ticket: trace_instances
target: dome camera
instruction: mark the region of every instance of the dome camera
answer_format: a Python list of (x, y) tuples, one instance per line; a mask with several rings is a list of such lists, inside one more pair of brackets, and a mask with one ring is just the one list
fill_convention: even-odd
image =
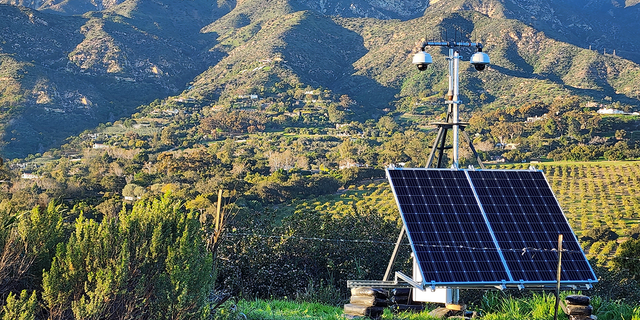
[(432, 58), (430, 54), (422, 50), (421, 51), (415, 54), (413, 58), (413, 64), (417, 65), (418, 70), (423, 71), (427, 69), (428, 65), (432, 63)]
[(478, 51), (471, 56), (470, 62), (474, 67), (476, 70), (480, 71), (484, 70), (486, 65), (490, 63), (490, 61), (489, 56), (481, 51)]

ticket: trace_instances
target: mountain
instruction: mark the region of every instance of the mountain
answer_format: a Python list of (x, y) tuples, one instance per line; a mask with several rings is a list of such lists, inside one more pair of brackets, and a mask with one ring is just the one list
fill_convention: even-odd
[[(353, 119), (377, 118), (389, 110), (438, 100), (446, 89), (446, 48), (428, 48), (434, 57), (434, 65), (424, 72), (418, 72), (410, 62), (422, 39), (464, 40), (481, 41), (493, 61), (485, 72), (477, 72), (466, 64), (462, 65), (463, 101), (467, 111), (480, 107), (495, 108), (517, 105), (523, 101), (551, 101), (558, 97), (578, 95), (589, 101), (616, 101), (637, 107), (640, 96), (637, 35), (631, 32), (637, 26), (640, 7), (633, 0), (623, 4), (613, 1), (500, 0), (406, 1), (277, 0), (163, 1), (130, 0), (122, 1), (28, 1), (2, 0), (0, 7), (0, 91), (2, 154), (6, 157), (19, 157), (58, 146), (68, 137), (105, 122), (131, 116), (138, 106), (171, 96), (191, 98), (205, 105), (231, 101), (242, 95), (251, 94), (286, 105), (294, 102), (295, 91), (306, 88), (323, 90), (334, 96), (347, 96), (353, 100)], [(462, 50), (461, 54), (467, 59), (474, 51)], [(440, 107), (433, 105), (429, 110), (436, 113)]]
[(109, 9), (116, 6), (124, 0), (85, 1), (83, 0), (62, 0), (64, 1), (56, 0), (2, 0), (0, 3), (27, 7), (42, 11), (49, 11), (62, 14), (73, 15), (80, 15), (90, 11), (99, 11)]
[[(222, 15), (213, 8), (205, 10), (204, 1), (178, 7), (127, 1), (112, 11), (90, 12), (80, 16), (65, 16), (48, 14), (23, 7), (0, 5), (1, 22), (0, 73), (3, 108), (2, 119), (5, 156), (18, 155), (25, 151), (40, 152), (63, 141), (69, 136), (106, 121), (112, 121), (132, 114), (137, 106), (176, 93), (220, 55), (205, 49), (216, 43), (216, 39), (197, 32), (205, 22)], [(139, 14), (136, 9), (148, 10), (150, 14)], [(188, 35), (180, 36), (181, 29), (189, 31)]]
[(639, 2), (634, 0), (623, 3), (615, 0), (593, 0), (589, 1), (573, 0), (564, 1), (556, 0), (488, 1), (468, 0), (452, 1), (431, 1), (430, 10), (435, 9), (452, 12), (462, 10), (470, 10), (482, 13), (492, 18), (517, 20), (545, 33), (550, 37), (558, 41), (567, 42), (580, 47), (611, 53), (615, 50), (617, 55), (640, 63), (640, 48), (637, 34), (628, 32), (639, 27), (640, 9)]
[[(227, 52), (227, 57), (195, 81), (194, 90), (200, 97), (216, 91), (216, 97), (223, 96), (228, 88), (271, 85), (266, 79), (281, 72), (293, 72), (297, 80), (310, 85), (324, 87), (353, 97), (361, 104), (377, 109), (382, 109), (396, 99), (418, 94), (426, 88), (432, 88), (427, 95), (439, 95), (446, 85), (444, 61), (441, 57), (428, 72), (419, 73), (409, 62), (422, 36), (438, 38), (431, 30), (457, 30), (456, 34), (470, 35), (485, 43), (494, 65), (485, 73), (467, 72), (465, 96), (473, 103), (482, 104), (492, 101), (498, 105), (515, 103), (525, 95), (530, 95), (529, 99), (549, 100), (561, 95), (580, 94), (599, 99), (609, 95), (633, 104), (638, 97), (638, 86), (633, 82), (639, 69), (635, 63), (615, 56), (601, 54), (550, 38), (545, 33), (517, 20), (491, 17), (474, 10), (446, 10), (433, 6), (420, 18), (404, 21), (355, 18), (335, 18), (308, 11), (294, 11), (289, 7), (281, 10), (280, 18), (271, 20), (261, 18), (265, 14), (261, 9), (254, 14), (249, 13), (243, 8), (236, 8), (223, 18), (204, 28), (205, 32), (219, 33), (219, 50)], [(257, 68), (256, 60), (274, 57), (284, 62), (266, 72), (260, 71), (242, 73), (241, 71)], [(488, 101), (478, 101), (480, 94), (487, 89), (489, 95)], [(432, 49), (433, 56), (442, 56), (443, 49)], [(230, 21), (240, 21), (242, 16), (246, 23), (238, 25)], [(468, 58), (473, 52), (467, 51), (462, 53)], [(526, 90), (517, 89), (521, 86), (528, 86)], [(280, 82), (284, 76), (276, 76)]]

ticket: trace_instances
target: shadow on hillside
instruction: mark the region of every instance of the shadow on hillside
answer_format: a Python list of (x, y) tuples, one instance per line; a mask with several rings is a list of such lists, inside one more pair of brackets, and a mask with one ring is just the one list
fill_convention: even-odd
[(360, 111), (371, 114), (377, 114), (376, 110), (385, 109), (399, 91), (395, 89), (386, 87), (372, 79), (361, 75), (355, 75), (354, 63), (368, 52), (360, 35), (337, 24), (329, 18), (307, 10), (305, 16), (295, 28), (286, 33), (284, 41), (287, 45), (283, 52), (288, 64), (304, 83), (328, 88), (340, 95), (347, 94), (366, 110), (353, 110), (357, 113)]

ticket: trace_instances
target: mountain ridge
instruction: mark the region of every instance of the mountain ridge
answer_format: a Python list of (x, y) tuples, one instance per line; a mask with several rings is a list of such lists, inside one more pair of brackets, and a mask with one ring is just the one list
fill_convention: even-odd
[[(6, 32), (1, 35), (2, 83), (4, 116), (0, 120), (4, 139), (3, 153), (12, 156), (42, 151), (60, 144), (67, 137), (102, 123), (130, 116), (138, 107), (154, 100), (178, 95), (212, 104), (249, 94), (291, 103), (290, 91), (300, 87), (324, 88), (337, 96), (345, 95), (353, 99), (355, 116), (359, 119), (376, 118), (407, 103), (423, 103), (440, 97), (446, 89), (445, 48), (428, 48), (434, 57), (434, 66), (421, 74), (409, 63), (422, 38), (436, 39), (448, 36), (483, 42), (493, 62), (484, 73), (478, 73), (463, 64), (462, 76), (464, 103), (471, 109), (485, 106), (491, 108), (516, 104), (523, 99), (548, 101), (558, 97), (577, 94), (588, 100), (599, 101), (606, 98), (637, 106), (640, 96), (638, 64), (617, 55), (600, 53), (583, 43), (576, 45), (572, 29), (537, 28), (536, 22), (525, 17), (522, 12), (564, 12), (581, 6), (578, 1), (498, 1), (460, 0), (451, 2), (431, 1), (417, 19), (384, 19), (327, 15), (301, 0), (257, 0), (208, 2), (203, 0), (175, 2), (127, 0), (108, 4), (103, 10), (68, 16), (14, 6), (0, 5), (5, 20), (0, 25)], [(585, 10), (593, 8), (616, 10), (614, 14), (633, 16), (640, 9), (637, 5), (616, 6), (605, 1), (591, 1)], [(61, 130), (47, 118), (73, 119), (75, 126)], [(562, 16), (541, 14), (535, 19), (549, 21)], [(462, 55), (467, 59), (474, 52), (462, 49)], [(328, 8), (339, 1), (325, 2)], [(37, 2), (21, 2), (35, 6)]]

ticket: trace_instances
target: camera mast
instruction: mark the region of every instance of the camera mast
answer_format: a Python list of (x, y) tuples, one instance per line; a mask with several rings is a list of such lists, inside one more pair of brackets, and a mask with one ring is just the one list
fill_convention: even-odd
[(438, 161), (436, 167), (442, 167), (442, 163), (444, 156), (444, 151), (449, 148), (445, 146), (448, 131), (451, 129), (453, 133), (453, 159), (452, 168), (459, 168), (459, 132), (462, 131), (473, 153), (481, 167), (483, 167), (482, 163), (468, 136), (463, 130), (468, 124), (459, 121), (459, 62), (462, 58), (459, 51), (455, 48), (464, 47), (476, 47), (476, 52), (470, 57), (470, 62), (476, 70), (481, 71), (490, 63), (489, 57), (486, 53), (482, 52), (483, 46), (481, 43), (471, 42), (439, 41), (441, 42), (423, 42), (419, 52), (414, 55), (413, 62), (420, 71), (424, 71), (432, 61), (431, 55), (424, 50), (428, 46), (440, 46), (449, 48), (449, 55), (447, 59), (449, 62), (449, 85), (448, 92), (445, 98), (446, 102), (449, 106), (448, 109), (446, 122), (434, 123), (438, 128), (438, 134), (431, 151), (426, 167), (430, 167), (437, 151), (439, 152)]

